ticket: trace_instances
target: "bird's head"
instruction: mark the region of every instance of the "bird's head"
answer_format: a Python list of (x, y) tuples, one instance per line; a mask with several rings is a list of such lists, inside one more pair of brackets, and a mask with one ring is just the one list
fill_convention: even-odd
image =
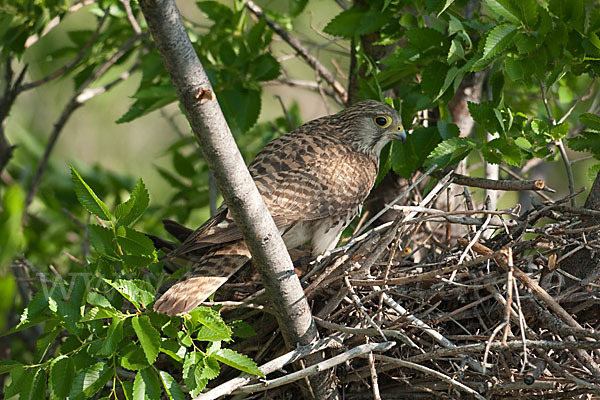
[(372, 100), (367, 100), (356, 103), (332, 116), (342, 125), (343, 139), (348, 141), (360, 151), (367, 154), (378, 155), (386, 144), (393, 139), (404, 141), (406, 140), (406, 133), (402, 125), (400, 117), (396, 110), (386, 104)]

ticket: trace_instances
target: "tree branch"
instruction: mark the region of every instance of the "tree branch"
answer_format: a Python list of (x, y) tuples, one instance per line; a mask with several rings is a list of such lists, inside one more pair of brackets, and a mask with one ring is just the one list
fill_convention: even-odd
[(346, 104), (348, 99), (348, 95), (342, 84), (337, 81), (329, 70), (301, 44), (299, 40), (289, 34), (285, 29), (265, 15), (262, 9), (252, 1), (248, 0), (245, 5), (251, 12), (259, 18), (263, 18), (264, 17), (267, 24), (274, 31), (299, 54), (299, 56), (307, 62), (333, 89), (338, 96), (343, 104)]
[[(318, 334), (305, 296), (284, 243), (246, 167), (217, 101), (211, 84), (201, 63), (196, 54), (181, 20), (180, 14), (173, 0), (143, 0), (140, 5), (165, 66), (170, 76), (186, 115), (220, 191), (240, 230), (253, 258), (273, 307), (282, 333), (288, 347), (294, 348), (297, 344), (306, 345), (316, 339)], [(323, 393), (321, 387), (326, 382), (313, 379), (311, 384), (318, 395)]]
[[(139, 39), (145, 36), (145, 33), (140, 35), (135, 35), (121, 46), (112, 57), (111, 57), (82, 84), (74, 94), (54, 125), (53, 129), (27, 194), (23, 215), (23, 224), (28, 216), (27, 210), (33, 200), (40, 184), (41, 178), (49, 160), (50, 155), (55, 145), (62, 130), (74, 111), (78, 109), (84, 102), (97, 95), (103, 93), (130, 75), (128, 71), (104, 87), (93, 89), (87, 89), (91, 84), (100, 77), (125, 54), (130, 50)], [(134, 70), (140, 64), (135, 64), (133, 68)]]

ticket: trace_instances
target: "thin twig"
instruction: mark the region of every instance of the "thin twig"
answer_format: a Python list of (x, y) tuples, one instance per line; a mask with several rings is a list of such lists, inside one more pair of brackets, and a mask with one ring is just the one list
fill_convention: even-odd
[(299, 40), (291, 35), (282, 27), (270, 18), (266, 16), (262, 9), (251, 0), (247, 0), (245, 4), (250, 11), (259, 18), (265, 18), (266, 23), (287, 43), (331, 86), (339, 97), (342, 104), (346, 104), (348, 97), (347, 92), (341, 83), (336, 80), (331, 72), (301, 44)]
[[(125, 54), (132, 48), (138, 40), (142, 38), (145, 34), (134, 36), (126, 42), (93, 74), (85, 81), (73, 95), (56, 122), (34, 176), (27, 195), (23, 215), (23, 224), (27, 217), (27, 211), (38, 189), (41, 179), (43, 173), (49, 160), (50, 155), (55, 145), (62, 130), (72, 114), (76, 110), (86, 101), (95, 96), (106, 91), (109, 88), (122, 81), (124, 77), (128, 77), (130, 73), (126, 73), (109, 84), (104, 88), (88, 89), (91, 84), (101, 76)], [(135, 64), (133, 68), (137, 68), (139, 64)]]
[(96, 28), (91, 37), (72, 60), (52, 73), (36, 81), (24, 84), (19, 86), (18, 91), (23, 92), (42, 85), (51, 81), (59, 77), (69, 71), (80, 62), (96, 40), (99, 35), (101, 29), (110, 14), (110, 7), (107, 7), (104, 14), (98, 23)]
[(248, 385), (236, 390), (234, 393), (253, 393), (274, 388), (291, 383), (334, 367), (351, 359), (373, 352), (381, 352), (386, 351), (395, 346), (396, 342), (384, 342), (382, 343), (373, 343), (361, 345), (329, 359), (301, 370), (273, 380), (268, 380), (258, 384)]

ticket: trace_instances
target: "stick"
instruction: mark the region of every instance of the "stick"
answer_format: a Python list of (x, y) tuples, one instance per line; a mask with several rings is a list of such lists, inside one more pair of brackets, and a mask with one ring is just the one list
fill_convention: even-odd
[(283, 377), (257, 384), (245, 386), (235, 391), (234, 394), (245, 393), (253, 393), (278, 387), (318, 373), (334, 367), (349, 360), (371, 352), (382, 352), (390, 349), (397, 343), (389, 341), (381, 343), (373, 343), (361, 345), (329, 359), (299, 371), (287, 375)]

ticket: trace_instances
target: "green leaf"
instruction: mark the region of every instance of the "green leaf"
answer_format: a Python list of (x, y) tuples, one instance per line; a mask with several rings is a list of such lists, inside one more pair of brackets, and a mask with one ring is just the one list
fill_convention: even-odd
[(594, 132), (582, 132), (581, 134), (575, 137), (567, 139), (567, 143), (570, 148), (575, 151), (589, 151), (595, 155), (596, 157), (600, 157), (600, 133)]
[(443, 14), (452, 4), (453, 4), (455, 0), (446, 0), (446, 1), (443, 8), (442, 9), (437, 15), (438, 19), (442, 13)]
[(103, 220), (108, 221), (112, 218), (107, 206), (100, 200), (91, 188), (87, 184), (75, 169), (71, 165), (72, 180), (75, 193), (80, 204), (91, 213)]
[(208, 341), (231, 340), (232, 332), (230, 328), (225, 323), (218, 312), (207, 307), (198, 307), (190, 312), (190, 321), (195, 324), (200, 322), (203, 326), (198, 333), (198, 340)]
[(221, 349), (209, 355), (212, 357), (223, 363), (241, 371), (254, 375), (256, 375), (264, 378), (265, 375), (261, 371), (253, 360), (246, 356), (238, 353), (233, 350), (229, 349)]
[(555, 140), (559, 140), (565, 138), (569, 131), (570, 125), (569, 123), (565, 122), (558, 125), (552, 127), (551, 132), (551, 137)]
[(186, 400), (186, 397), (183, 392), (181, 388), (175, 380), (171, 375), (164, 371), (159, 371), (159, 374), (166, 392), (170, 399), (175, 400)]
[(72, 357), (62, 355), (52, 360), (50, 367), (50, 383), (53, 396), (62, 399), (66, 398), (68, 396), (75, 377), (75, 363)]
[(246, 132), (255, 124), (260, 113), (261, 105), (261, 94), (260, 90), (249, 89), (245, 88), (238, 84), (232, 89), (227, 89), (219, 92), (217, 97), (225, 115), (228, 123), (232, 131), (236, 136)]
[(124, 280), (120, 279), (113, 282), (107, 279), (103, 280), (115, 289), (125, 298), (138, 308), (141, 306), (145, 307), (154, 300), (154, 288), (147, 282), (140, 280)]
[(431, 151), (437, 146), (441, 139), (436, 127), (418, 127), (408, 137), (406, 143), (392, 143), (391, 161), (392, 167), (395, 173), (403, 177), (410, 177), (423, 163)]
[(131, 343), (121, 350), (119, 351), (120, 355), (119, 360), (121, 366), (126, 369), (132, 371), (141, 370), (149, 366), (144, 352), (141, 347), (135, 344)]
[(109, 380), (113, 375), (116, 372), (104, 362), (98, 362), (79, 373), (75, 379), (70, 391), (69, 398), (75, 400), (84, 400), (91, 399)]
[(435, 149), (430, 154), (425, 163), (427, 167), (437, 164), (440, 169), (457, 163), (464, 158), (477, 146), (477, 142), (471, 139), (458, 137), (460, 138), (452, 138), (439, 143)]
[(17, 361), (11, 360), (3, 360), (1, 361), (0, 362), (0, 374), (4, 374), (9, 372), (14, 368), (22, 367), (23, 365), (22, 363)]
[(256, 58), (250, 63), (248, 71), (252, 78), (258, 81), (267, 81), (275, 79), (280, 76), (280, 65), (278, 61), (270, 54), (262, 54)]
[(0, 210), (0, 267), (5, 274), (4, 268), (9, 265), (17, 253), (24, 244), (23, 228), (21, 224), (25, 201), (25, 194), (19, 185), (10, 185), (5, 187)]
[(94, 307), (86, 313), (84, 317), (79, 322), (87, 322), (101, 319), (112, 318), (120, 314), (119, 312), (113, 309), (110, 309)]
[(331, 35), (350, 38), (356, 35), (361, 36), (377, 31), (390, 19), (390, 13), (383, 13), (376, 9), (368, 9), (361, 7), (354, 7), (343, 11), (331, 20), (326, 26), (323, 31)]
[(106, 299), (106, 297), (99, 293), (95, 291), (89, 291), (87, 294), (87, 301), (90, 305), (109, 309), (114, 310), (114, 308), (110, 302)]
[(152, 325), (148, 316), (142, 315), (144, 316), (136, 316), (132, 318), (132, 324), (149, 364), (153, 364), (158, 355), (160, 347), (160, 334)]
[(513, 44), (512, 40), (517, 32), (517, 27), (511, 24), (503, 24), (495, 27), (491, 30), (487, 36), (483, 52), (483, 57), (484, 59), (492, 57), (500, 53)]
[(256, 332), (252, 326), (246, 322), (241, 320), (236, 320), (231, 323), (232, 327), (232, 335), (236, 337), (243, 338), (248, 338), (256, 335)]
[(202, 360), (203, 365), (201, 369), (201, 379), (206, 379), (210, 380), (214, 379), (219, 376), (220, 371), (220, 367), (218, 363), (214, 358), (207, 357)]
[(538, 18), (538, 11), (539, 7), (536, 0), (515, 0), (513, 4), (518, 9), (520, 16), (521, 21), (526, 25), (531, 28), (537, 24)]
[(216, 1), (199, 1), (195, 3), (199, 9), (205, 13), (207, 17), (213, 21), (217, 22), (221, 22), (233, 19), (234, 15), (232, 10), (228, 7)]
[(514, 81), (524, 80), (524, 70), (521, 61), (510, 57), (505, 57), (505, 70), (509, 78)]
[(114, 317), (111, 324), (108, 329), (106, 337), (103, 343), (99, 353), (103, 355), (108, 356), (112, 355), (116, 350), (123, 338), (123, 320), (117, 317)]
[(598, 174), (600, 173), (600, 164), (596, 164), (592, 166), (586, 171), (586, 175), (587, 177), (590, 181), (594, 181), (598, 178)]
[(486, 0), (486, 4), (490, 7), (490, 9), (500, 16), (504, 17), (508, 21), (518, 26), (521, 22), (519, 10), (516, 7), (512, 0)]
[(156, 258), (156, 252), (152, 241), (149, 237), (142, 233), (130, 228), (126, 228), (123, 230), (119, 230), (117, 237), (117, 241), (123, 250), (130, 254), (151, 256)]
[(433, 61), (426, 66), (423, 71), (422, 74), (421, 86), (424, 93), (432, 99), (440, 97), (440, 92), (441, 94), (446, 75), (451, 75), (451, 70), (456, 76), (456, 67), (449, 68), (447, 64), (441, 62)]
[(129, 226), (132, 224), (141, 216), (148, 206), (149, 202), (149, 195), (142, 179), (140, 177), (127, 202), (117, 205), (115, 212), (115, 216), (119, 224), (125, 226)]
[(130, 122), (153, 111), (161, 108), (178, 100), (177, 94), (170, 82), (168, 82), (161, 86), (153, 86), (149, 88), (141, 89), (132, 97), (139, 99), (130, 106), (128, 111), (115, 122), (118, 124)]
[(160, 383), (152, 368), (146, 368), (137, 372), (133, 386), (133, 400), (152, 400), (161, 398), (161, 390)]
[(117, 250), (115, 238), (112, 230), (98, 225), (88, 225), (88, 229), (91, 247), (97, 252), (112, 259), (117, 260), (116, 256)]
[(600, 131), (600, 116), (594, 114), (588, 113), (584, 113), (579, 116), (579, 121), (586, 126), (591, 129), (595, 130)]

